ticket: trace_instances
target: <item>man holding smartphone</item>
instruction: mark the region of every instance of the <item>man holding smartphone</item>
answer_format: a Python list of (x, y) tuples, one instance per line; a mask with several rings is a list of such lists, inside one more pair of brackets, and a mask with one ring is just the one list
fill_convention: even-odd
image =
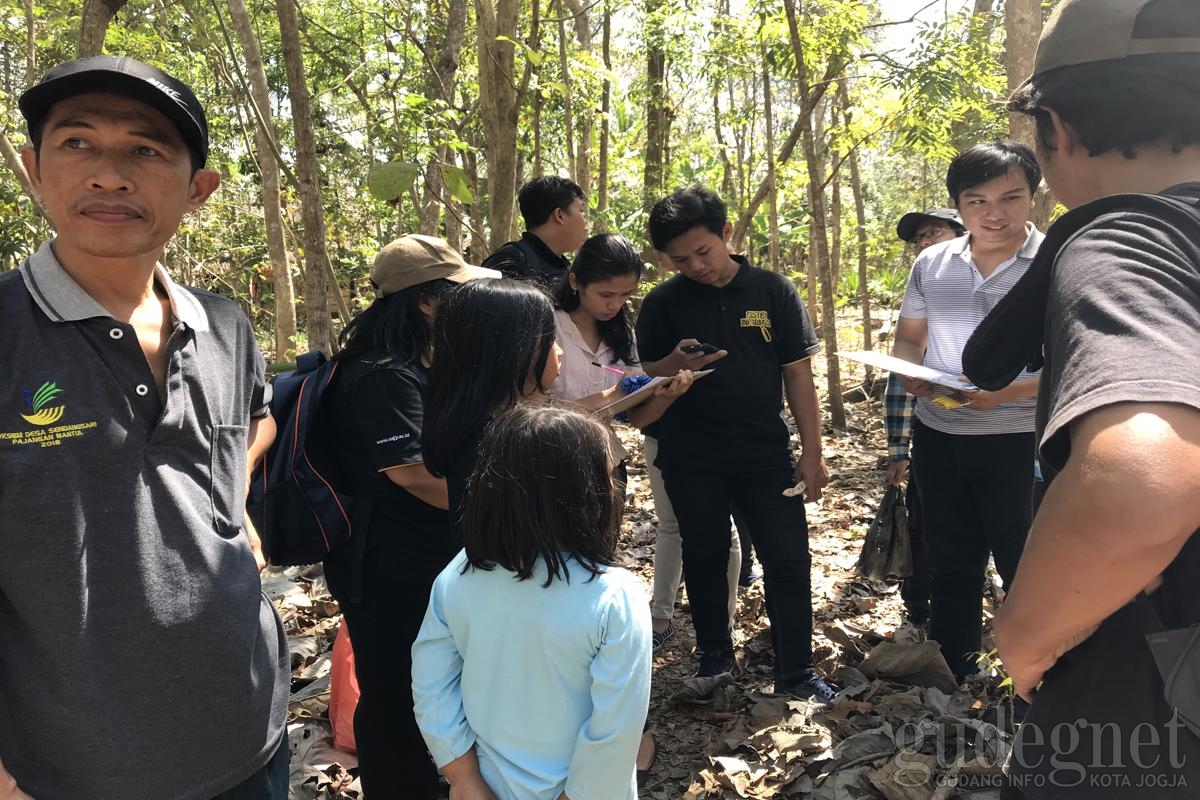
[[(817, 500), (829, 479), (821, 451), (819, 410), (809, 359), (820, 346), (796, 289), (785, 276), (755, 268), (729, 249), (730, 226), (724, 204), (714, 192), (698, 187), (677, 191), (655, 204), (649, 219), (650, 236), (654, 247), (667, 255), (680, 273), (654, 289), (645, 299), (637, 323), (639, 350), (649, 373), (669, 375), (681, 369), (702, 369), (719, 361), (714, 372), (677, 400), (658, 423), (658, 464), (678, 520), (700, 662), (697, 677), (711, 678), (738, 672), (726, 611), (730, 513), (735, 504), (744, 514), (764, 570), (764, 586), (775, 656), (776, 691), (826, 703), (835, 691), (813, 671), (811, 640), (812, 619), (809, 556), (803, 497), (783, 494), (803, 482), (809, 500)], [(795, 460), (782, 410), (784, 395), (796, 421), (802, 449)], [(698, 702), (712, 701), (711, 692), (693, 698)]]

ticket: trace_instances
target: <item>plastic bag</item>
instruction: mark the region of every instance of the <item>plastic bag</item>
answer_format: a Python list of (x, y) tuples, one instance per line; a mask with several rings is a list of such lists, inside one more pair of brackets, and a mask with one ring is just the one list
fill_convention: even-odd
[(913, 564), (911, 545), (908, 532), (907, 514), (902, 490), (898, 486), (888, 483), (877, 513), (869, 528), (856, 568), (857, 575), (879, 580), (898, 580), (906, 578), (912, 574)]
[(331, 670), (331, 686), (328, 713), (333, 733), (333, 742), (335, 747), (346, 752), (356, 753), (356, 745), (354, 733), (354, 716), (358, 704), (360, 693), (355, 671), (354, 656), (347, 623), (343, 618), (333, 646)]

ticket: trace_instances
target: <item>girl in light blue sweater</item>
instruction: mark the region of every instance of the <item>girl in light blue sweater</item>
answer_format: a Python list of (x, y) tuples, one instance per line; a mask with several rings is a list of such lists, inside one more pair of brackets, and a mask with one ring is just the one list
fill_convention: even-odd
[(451, 784), (451, 800), (636, 800), (635, 759), (647, 712), (651, 669), (651, 624), (642, 581), (627, 571), (613, 566), (621, 498), (614, 493), (607, 431), (601, 424), (575, 411), (525, 402), (498, 419), (484, 437), (481, 456), (468, 488), (464, 519), (464, 549), (436, 580), (422, 628), (413, 647), (413, 690), (417, 720), (433, 757)]

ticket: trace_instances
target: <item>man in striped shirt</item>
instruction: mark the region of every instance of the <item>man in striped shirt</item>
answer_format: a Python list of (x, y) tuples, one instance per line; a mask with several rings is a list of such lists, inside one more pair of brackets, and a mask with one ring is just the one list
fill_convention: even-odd
[[(976, 656), (981, 650), (983, 589), (988, 558), (990, 554), (1006, 587), (1011, 584), (1030, 524), (1034, 417), (1037, 376), (1025, 373), (1002, 390), (973, 392), (955, 409), (933, 403), (936, 387), (919, 380), (903, 379), (905, 390), (918, 397), (913, 426), (913, 473), (922, 493), (926, 545), (932, 568), (930, 638), (938, 641), (953, 673), (960, 683), (974, 671)], [(1024, 144), (1000, 140), (972, 147), (955, 158), (947, 172), (947, 187), (970, 235), (926, 248), (916, 260), (907, 286), (892, 353), (897, 357), (956, 375), (962, 372), (962, 349), (977, 325), (1027, 270), (1044, 236), (1028, 221), (1034, 195), (1042, 176), (1033, 152)]]

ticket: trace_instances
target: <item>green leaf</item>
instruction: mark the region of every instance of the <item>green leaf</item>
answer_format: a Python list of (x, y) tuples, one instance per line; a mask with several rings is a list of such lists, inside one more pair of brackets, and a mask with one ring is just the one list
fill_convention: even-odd
[(417, 177), (420, 173), (420, 166), (402, 161), (393, 161), (385, 164), (375, 164), (370, 168), (367, 178), (367, 185), (370, 192), (377, 200), (388, 201), (401, 197), (404, 193), (412, 191)]
[(540, 67), (543, 60), (543, 54), (540, 52), (531, 48), (525, 43), (503, 35), (497, 35), (494, 40), (498, 42), (505, 42), (510, 43), (520, 49), (531, 64), (536, 67)]
[(440, 164), (439, 167), (446, 186), (456, 199), (465, 204), (474, 203), (474, 193), (470, 182), (465, 172), (461, 169), (450, 165)]

